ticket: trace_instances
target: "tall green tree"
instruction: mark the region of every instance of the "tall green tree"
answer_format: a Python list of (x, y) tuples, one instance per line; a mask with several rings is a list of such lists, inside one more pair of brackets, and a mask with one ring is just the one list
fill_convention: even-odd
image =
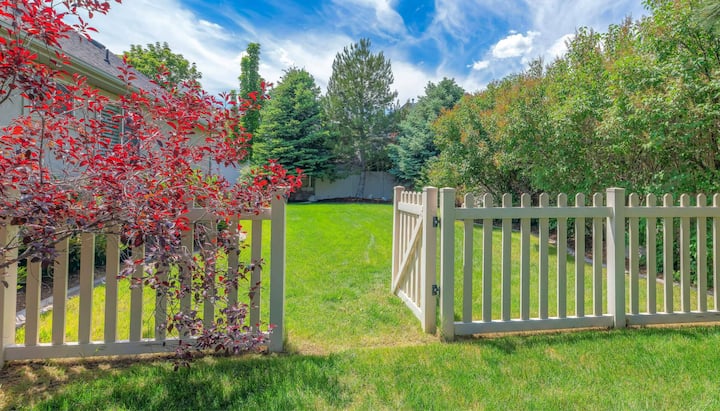
[(331, 177), (335, 168), (328, 137), (329, 133), (324, 129), (320, 99), (320, 90), (312, 76), (306, 70), (293, 67), (286, 71), (277, 85), (270, 92), (270, 98), (261, 110), (263, 120), (254, 137), (253, 150), (253, 164), (264, 164), (269, 159), (273, 159), (289, 169), (300, 168), (307, 175), (317, 177)]
[(397, 143), (390, 146), (389, 153), (394, 167), (389, 171), (403, 181), (411, 184), (417, 188), (426, 182), (423, 170), (427, 162), (439, 153), (433, 140), (434, 136), (431, 126), (441, 112), (451, 108), (461, 99), (465, 90), (456, 83), (454, 79), (443, 78), (437, 85), (429, 81), (425, 88), (425, 95), (421, 96), (416, 103), (411, 104), (405, 117), (399, 124), (399, 131)]
[(249, 43), (246, 50), (246, 54), (241, 58), (241, 73), (239, 77), (240, 89), (240, 97), (245, 98), (249, 98), (256, 101), (256, 105), (248, 108), (245, 112), (241, 121), (242, 125), (247, 133), (254, 134), (260, 125), (260, 111), (263, 101), (262, 97), (264, 92), (263, 87), (263, 80), (259, 73), (260, 49), (260, 44), (256, 43)]
[(352, 171), (360, 171), (360, 179), (356, 194), (360, 198), (364, 191), (366, 172), (370, 170), (383, 159), (387, 157), (386, 150), (389, 140), (391, 116), (387, 114), (392, 110), (398, 92), (390, 90), (394, 80), (390, 61), (380, 52), (376, 54), (370, 51), (371, 42), (367, 38), (360, 41), (344, 48), (342, 52), (337, 54), (333, 63), (333, 71), (329, 80), (324, 104), (327, 117), (337, 136), (335, 149), (340, 161)]
[(191, 84), (198, 85), (202, 75), (197, 69), (196, 64), (190, 62), (184, 58), (182, 54), (173, 53), (167, 42), (157, 42), (153, 44), (149, 43), (146, 48), (140, 45), (132, 45), (130, 50), (123, 53), (127, 60), (136, 70), (152, 79), (157, 79), (162, 87), (169, 89), (177, 86), (184, 82), (190, 82)]

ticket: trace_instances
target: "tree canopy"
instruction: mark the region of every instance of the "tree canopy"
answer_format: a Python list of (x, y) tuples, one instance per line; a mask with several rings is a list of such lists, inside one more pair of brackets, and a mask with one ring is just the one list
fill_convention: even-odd
[(153, 44), (149, 43), (146, 48), (140, 45), (132, 45), (130, 50), (123, 53), (127, 60), (136, 70), (152, 79), (157, 80), (160, 85), (167, 89), (178, 86), (185, 82), (188, 82), (193, 85), (199, 85), (202, 74), (198, 71), (195, 62), (191, 63), (180, 54), (173, 53), (167, 42), (157, 42)]
[(417, 187), (421, 186), (425, 181), (423, 170), (427, 162), (439, 154), (434, 141), (434, 133), (431, 126), (441, 112), (454, 106), (464, 94), (463, 88), (457, 85), (454, 79), (444, 78), (436, 84), (429, 82), (425, 88), (425, 95), (419, 97), (417, 102), (409, 104), (408, 112), (398, 125), (399, 131), (397, 143), (392, 145), (389, 152), (393, 165), (391, 172), (401, 180)]
[(390, 61), (385, 58), (382, 52), (372, 53), (370, 49), (371, 44), (369, 39), (362, 39), (357, 43), (347, 46), (335, 57), (332, 67), (332, 74), (329, 80), (324, 105), (328, 120), (336, 133), (335, 150), (340, 162), (352, 170), (362, 171), (357, 196), (361, 196), (364, 189), (364, 172), (369, 170), (387, 158), (385, 149), (389, 141), (390, 119), (388, 112), (392, 109), (398, 92), (390, 90), (394, 79)]
[(458, 185), (472, 191), (505, 192), (592, 193), (617, 185), (639, 193), (714, 192), (720, 190), (720, 109), (720, 40), (710, 26), (699, 24), (698, 15), (706, 1), (646, 0), (651, 15), (635, 22), (629, 19), (609, 27), (606, 34), (580, 28), (568, 45), (568, 53), (549, 64), (537, 59), (526, 71), (491, 83), (485, 90), (464, 98), (455, 108), (442, 114), (435, 124), (436, 143), (442, 152), (429, 170), (430, 179), (436, 185)]
[(253, 163), (262, 164), (268, 159), (273, 159), (289, 169), (300, 167), (306, 175), (317, 177), (327, 177), (332, 175), (335, 169), (332, 152), (328, 139), (329, 133), (324, 129), (320, 99), (320, 89), (316, 84), (314, 79), (306, 70), (293, 67), (286, 71), (277, 85), (269, 92), (270, 98), (265, 104), (262, 110), (262, 122), (255, 136), (253, 146)]
[(260, 48), (260, 44), (256, 43), (250, 43), (247, 47), (245, 55), (241, 58), (241, 73), (239, 77), (240, 87), (240, 98), (256, 102), (247, 108), (241, 121), (242, 125), (247, 133), (254, 134), (260, 125), (260, 111), (265, 91), (263, 81), (259, 73)]

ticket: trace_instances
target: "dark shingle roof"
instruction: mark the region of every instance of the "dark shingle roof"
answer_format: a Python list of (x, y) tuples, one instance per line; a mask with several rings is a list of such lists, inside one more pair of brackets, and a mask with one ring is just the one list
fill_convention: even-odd
[[(93, 68), (97, 75), (101, 75), (106, 77), (105, 81), (115, 81), (122, 86), (122, 81), (118, 78), (123, 73), (117, 68), (123, 65), (122, 59), (114, 54), (102, 44), (94, 40), (89, 40), (83, 36), (75, 32), (70, 32), (69, 37), (61, 40), (60, 43), (63, 50), (70, 57), (73, 64), (80, 62), (85, 64)], [(159, 87), (153, 83), (144, 75), (136, 71), (136, 79), (131, 82), (132, 86), (148, 90), (152, 90)], [(92, 84), (92, 78), (88, 78)]]

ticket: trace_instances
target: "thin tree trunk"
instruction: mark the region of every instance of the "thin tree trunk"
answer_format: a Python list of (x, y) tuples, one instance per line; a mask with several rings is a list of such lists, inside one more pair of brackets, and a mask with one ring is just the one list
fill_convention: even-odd
[(356, 198), (363, 198), (366, 182), (366, 173), (368, 172), (363, 169), (360, 173), (360, 176), (357, 190), (356, 194)]

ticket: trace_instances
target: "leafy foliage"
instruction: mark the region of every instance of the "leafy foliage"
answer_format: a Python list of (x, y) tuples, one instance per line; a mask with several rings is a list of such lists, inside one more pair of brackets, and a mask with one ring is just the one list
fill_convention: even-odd
[(653, 14), (637, 22), (628, 20), (609, 27), (606, 34), (580, 28), (569, 43), (567, 54), (546, 65), (540, 60), (531, 63), (526, 71), (495, 82), (440, 117), (436, 125), (436, 143), (443, 151), (428, 171), (433, 184), (456, 182), (473, 191), (528, 193), (593, 192), (617, 185), (639, 193), (689, 192), (693, 193), (718, 191), (720, 161), (718, 135), (720, 96), (720, 41), (709, 28), (698, 21), (698, 12), (706, 2), (695, 0), (681, 2), (666, 0), (651, 0), (644, 2)]
[(264, 82), (260, 76), (259, 71), (260, 49), (260, 44), (256, 43), (251, 43), (247, 45), (246, 53), (241, 60), (241, 74), (239, 78), (240, 84), (240, 99), (246, 99), (254, 104), (246, 106), (242, 118), (241, 123), (246, 133), (251, 135), (260, 127), (260, 108), (265, 97), (264, 88)]
[[(0, 246), (0, 269), (22, 259), (49, 262), (55, 258), (55, 243), (82, 233), (117, 234), (126, 245), (145, 248), (145, 257), (127, 260), (122, 275), (127, 276), (141, 267), (145, 275), (134, 286), (145, 284), (167, 296), (174, 308), (186, 294), (194, 300), (193, 308), (169, 313), (163, 328), (177, 329), (183, 341), (177, 354), (186, 359), (196, 349), (214, 348), (230, 352), (247, 349), (262, 341), (263, 334), (253, 335), (251, 343), (237, 336), (239, 331), (250, 330), (245, 321), (246, 306), (225, 304), (224, 317), (205, 328), (197, 310), (211, 289), (225, 290), (216, 299), (225, 300), (254, 262), (245, 263), (238, 273), (218, 273), (213, 263), (219, 252), (239, 253), (240, 239), (230, 223), (235, 216), (256, 213), (284, 189), (292, 190), (300, 184), (297, 177), (288, 175), (279, 164), (271, 162), (258, 169), (249, 181), (232, 184), (221, 176), (203, 172), (197, 165), (210, 163), (237, 168), (246, 156), (247, 138), (236, 138), (231, 131), (238, 128), (239, 116), (230, 96), (211, 97), (195, 83), (180, 91), (173, 87), (144, 90), (134, 87), (136, 72), (127, 67), (120, 67), (127, 92), (113, 100), (89, 85), (86, 78), (65, 71), (74, 61), (62, 52), (62, 41), (79, 31), (87, 36), (88, 27), (80, 18), (78, 26), (68, 26), (62, 16), (81, 12), (108, 13), (109, 2), (93, 1), (67, 2), (2, 0), (0, 4), (0, 16), (11, 23), (3, 26), (0, 41), (0, 103), (12, 104), (16, 95), (25, 103), (24, 111), (0, 132), (0, 227), (16, 234)], [(187, 214), (194, 201), (204, 206), (210, 213), (223, 217), (224, 225), (213, 225), (198, 236), (199, 256), (182, 245), (182, 236), (191, 228)], [(37, 51), (52, 46), (60, 50), (48, 64), (39, 59)], [(110, 106), (115, 108), (111, 121), (103, 121)], [(107, 137), (110, 132), (120, 133), (118, 142)], [(250, 103), (240, 104), (240, 114)], [(10, 226), (22, 226), (19, 232)], [(195, 138), (199, 130), (203, 138)]]
[(401, 180), (412, 183), (415, 187), (419, 187), (426, 181), (422, 171), (426, 163), (439, 153), (434, 142), (434, 134), (431, 128), (432, 124), (442, 111), (452, 108), (464, 94), (464, 90), (455, 83), (454, 79), (445, 78), (437, 84), (430, 82), (425, 86), (425, 95), (420, 97), (417, 102), (410, 106), (405, 117), (398, 125), (399, 131), (397, 143), (390, 146), (389, 154), (393, 163), (393, 168), (391, 172)]
[(253, 163), (260, 163), (271, 157), (286, 168), (301, 168), (306, 175), (318, 177), (332, 176), (335, 169), (332, 152), (329, 143), (329, 134), (324, 128), (320, 99), (320, 90), (314, 79), (306, 70), (293, 67), (287, 70), (275, 88), (269, 92), (270, 98), (265, 104), (262, 110), (263, 121), (256, 134), (253, 145)]
[(333, 71), (328, 83), (324, 106), (328, 121), (334, 128), (336, 139), (335, 150), (340, 162), (352, 170), (362, 172), (358, 190), (358, 197), (363, 194), (365, 171), (387, 169), (387, 157), (385, 149), (389, 141), (390, 119), (389, 113), (398, 94), (390, 88), (394, 80), (390, 61), (385, 58), (382, 52), (375, 54), (370, 51), (371, 42), (367, 39), (362, 39), (357, 43), (352, 44), (336, 55), (333, 65)]
[(157, 79), (166, 88), (173, 87), (177, 87), (187, 82), (191, 84), (199, 84), (202, 74), (197, 70), (195, 62), (191, 63), (180, 54), (173, 53), (167, 42), (162, 43), (156, 42), (155, 44), (149, 43), (146, 48), (140, 45), (131, 45), (131, 49), (123, 54), (127, 62), (133, 66), (136, 70), (152, 79)]

